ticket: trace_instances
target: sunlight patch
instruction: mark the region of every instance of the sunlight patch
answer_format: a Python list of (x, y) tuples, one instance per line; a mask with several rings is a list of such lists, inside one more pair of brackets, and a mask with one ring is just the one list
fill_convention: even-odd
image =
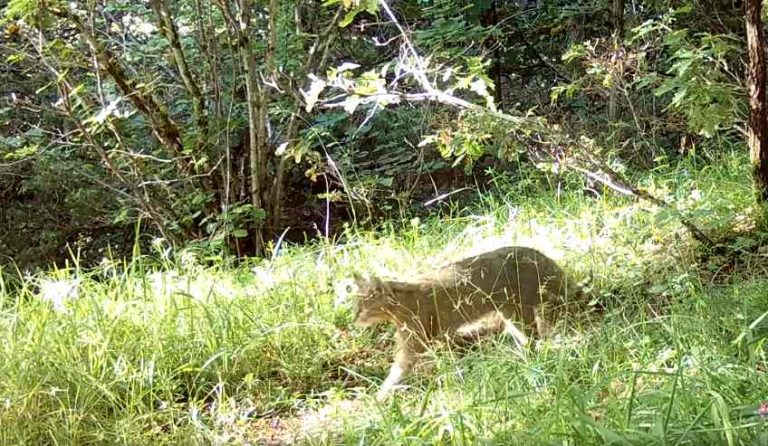
[(334, 433), (341, 433), (347, 428), (350, 423), (356, 423), (364, 422), (366, 418), (362, 400), (341, 399), (343, 400), (332, 401), (316, 410), (306, 410), (301, 413), (299, 417), (300, 421), (299, 437), (310, 438), (315, 438), (319, 437), (327, 439), (332, 438)]
[(51, 305), (54, 311), (61, 313), (69, 313), (68, 302), (76, 300), (79, 296), (79, 290), (81, 281), (78, 277), (73, 279), (41, 279), (40, 286), (39, 296), (41, 300)]
[(241, 292), (240, 288), (230, 279), (204, 271), (188, 272), (181, 273), (175, 270), (156, 271), (149, 274), (144, 281), (138, 280), (135, 285), (135, 293), (139, 296), (167, 299), (175, 295), (185, 295), (198, 301), (206, 301), (213, 298), (220, 297), (231, 299), (236, 298)]
[(357, 286), (354, 280), (350, 278), (343, 278), (334, 284), (334, 301), (333, 306), (336, 308), (350, 307), (353, 303), (352, 299), (355, 295), (357, 291)]

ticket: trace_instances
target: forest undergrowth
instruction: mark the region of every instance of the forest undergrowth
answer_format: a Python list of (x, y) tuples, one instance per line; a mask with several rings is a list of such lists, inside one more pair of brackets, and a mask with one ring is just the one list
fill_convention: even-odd
[[(759, 405), (768, 400), (768, 251), (761, 248), (764, 238), (756, 217), (746, 154), (732, 154), (699, 166), (692, 160), (656, 169), (636, 180), (653, 193), (675, 200), (677, 211), (663, 210), (604, 190), (598, 197), (564, 188), (536, 173), (510, 180), (498, 175), (491, 191), (478, 194), (473, 205), (464, 208), (446, 205), (431, 217), (391, 223), (372, 233), (351, 228), (338, 240), (283, 247), (269, 259), (232, 266), (190, 249), (172, 252), (163, 240), (152, 241), (153, 250), (126, 260), (105, 258), (99, 267), (87, 271), (78, 267), (75, 252), (69, 267), (36, 274), (5, 270), (0, 288), (0, 444), (379, 444), (634, 444), (638, 445), (767, 444), (768, 432)], [(392, 354), (392, 327), (361, 329), (351, 325), (354, 303), (345, 288), (353, 272), (403, 278), (433, 268), (436, 264), (507, 244), (533, 245), (555, 259), (577, 280), (592, 279), (589, 286), (605, 311), (573, 316), (559, 324), (556, 337), (521, 351), (505, 336), (487, 340), (464, 355), (440, 347), (429, 353), (429, 361), (406, 381), (410, 387), (383, 404), (371, 398), (386, 373)], [(676, 212), (683, 212), (712, 235), (725, 234), (737, 254), (708, 255), (680, 225)]]

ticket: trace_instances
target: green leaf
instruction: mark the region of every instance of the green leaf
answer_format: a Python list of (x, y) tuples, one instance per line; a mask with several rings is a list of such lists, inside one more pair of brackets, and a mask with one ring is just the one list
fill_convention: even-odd
[(365, 8), (365, 11), (369, 13), (370, 14), (375, 15), (378, 10), (379, 6), (379, 4), (378, 0), (361, 0), (361, 6)]
[(5, 17), (11, 19), (24, 19), (36, 13), (38, 9), (37, 6), (38, 1), (28, 0), (12, 0), (8, 2), (5, 12)]
[[(4, 154), (2, 158), (9, 161), (25, 159), (34, 156), (38, 152), (39, 146), (36, 144), (31, 144)], [(15, 142), (9, 138), (5, 141)], [(6, 142), (1, 140), (0, 140), (0, 143)], [(10, 143), (7, 147), (11, 147)]]
[(265, 219), (266, 215), (266, 211), (264, 209), (258, 208), (260, 209), (254, 209), (252, 215), (255, 221), (261, 221)]
[(247, 236), (248, 234), (246, 230), (244, 229), (237, 229), (233, 231), (232, 230), (232, 235), (237, 238), (243, 238)]
[(354, 112), (357, 107), (362, 101), (359, 95), (353, 94), (346, 98), (343, 102), (344, 106), (343, 107), (346, 112), (350, 114), (354, 113)]
[(339, 26), (341, 27), (345, 27), (349, 25), (355, 18), (357, 14), (363, 11), (362, 7), (359, 6), (347, 12), (342, 20), (340, 21)]
[(582, 44), (575, 44), (570, 47), (567, 50), (562, 56), (561, 58), (563, 62), (568, 63), (577, 59), (584, 57), (586, 54), (586, 47)]
[(552, 104), (556, 103), (561, 93), (565, 91), (566, 87), (562, 85), (558, 85), (558, 86), (553, 87), (550, 92), (550, 100)]

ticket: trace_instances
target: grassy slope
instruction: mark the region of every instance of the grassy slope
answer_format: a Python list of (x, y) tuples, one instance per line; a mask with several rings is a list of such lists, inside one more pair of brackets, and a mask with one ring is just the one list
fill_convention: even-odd
[[(193, 256), (185, 255), (173, 263), (138, 259), (131, 263), (108, 262), (92, 277), (80, 274), (77, 296), (66, 301), (62, 312), (41, 298), (40, 288), (55, 296), (77, 269), (51, 272), (47, 277), (26, 278), (22, 289), (11, 293), (0, 283), (0, 444), (209, 444), (289, 440), (298, 433), (309, 443), (400, 444), (601, 444), (764, 444), (764, 421), (744, 415), (768, 397), (766, 350), (768, 287), (759, 256), (740, 258), (727, 282), (716, 259), (699, 266), (687, 236), (675, 222), (645, 205), (621, 198), (587, 199), (580, 195), (545, 192), (532, 180), (498, 185), (498, 192), (480, 197), (478, 209), (424, 222), (413, 221), (383, 234), (353, 234), (342, 244), (290, 248), (271, 263), (235, 269), (199, 267)], [(407, 382), (413, 386), (386, 405), (376, 405), (369, 396), (386, 371), (391, 354), (391, 336), (387, 329), (361, 330), (350, 326), (352, 301), (336, 298), (351, 270), (404, 277), (442, 261), (503, 243), (535, 245), (557, 259), (578, 279), (594, 274), (594, 284), (609, 308), (601, 319), (574, 318), (556, 340), (520, 353), (507, 338), (490, 340), (463, 357), (441, 348), (431, 354), (422, 371)], [(671, 193), (698, 221), (721, 231), (743, 223), (738, 216), (747, 215), (752, 201), (743, 157), (725, 157), (718, 167), (663, 169), (644, 179), (644, 185), (659, 194)]]

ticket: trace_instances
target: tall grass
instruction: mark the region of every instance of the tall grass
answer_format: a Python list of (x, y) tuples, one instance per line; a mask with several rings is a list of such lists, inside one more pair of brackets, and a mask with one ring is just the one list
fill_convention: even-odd
[[(156, 252), (127, 261), (105, 260), (101, 268), (86, 272), (75, 266), (19, 279), (13, 287), (0, 280), (0, 444), (254, 444), (299, 441), (311, 444), (743, 444), (765, 444), (765, 421), (754, 415), (757, 405), (768, 398), (766, 343), (768, 331), (768, 286), (759, 255), (748, 259), (751, 268), (735, 268), (730, 281), (706, 272), (714, 266), (704, 262), (673, 214), (607, 192), (596, 200), (575, 192), (556, 194), (533, 175), (513, 183), (499, 178), (494, 191), (479, 195), (475, 208), (448, 211), (424, 221), (411, 220), (379, 233), (348, 232), (340, 244), (318, 242), (304, 247), (286, 247), (273, 259), (236, 267), (202, 267), (193, 252), (179, 253), (171, 260), (160, 240)], [(442, 262), (505, 243), (535, 246), (558, 260), (578, 280), (592, 275), (592, 287), (609, 308), (602, 317), (577, 316), (559, 327), (558, 337), (521, 352), (506, 338), (490, 339), (464, 355), (440, 347), (429, 353), (425, 366), (406, 381), (412, 388), (381, 405), (369, 398), (385, 373), (392, 354), (391, 329), (360, 330), (350, 325), (353, 302), (344, 295), (344, 283), (353, 271), (407, 278)], [(686, 165), (661, 170), (639, 180), (655, 193), (677, 199), (679, 209), (714, 233), (731, 231), (733, 226), (750, 219), (752, 201), (743, 157), (733, 155), (701, 169)]]

